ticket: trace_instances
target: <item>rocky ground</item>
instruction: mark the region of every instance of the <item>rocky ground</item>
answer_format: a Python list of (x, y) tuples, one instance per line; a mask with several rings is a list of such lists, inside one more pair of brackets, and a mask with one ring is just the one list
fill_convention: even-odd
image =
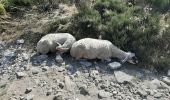
[(68, 54), (65, 54), (61, 56), (56, 54), (40, 55), (36, 54), (36, 51), (31, 49), (27, 46), (28, 42), (24, 39), (17, 39), (12, 43), (8, 43), (7, 39), (11, 39), (13, 37), (18, 37), (13, 33), (17, 33), (18, 36), (22, 34), (22, 32), (31, 32), (40, 31), (41, 26), (43, 26), (50, 21), (54, 19), (59, 16), (61, 17), (70, 16), (71, 12), (73, 11), (74, 7), (61, 6), (54, 11), (47, 14), (43, 14), (37, 15), (33, 12), (27, 13), (29, 17), (25, 17), (22, 19), (16, 18), (18, 19), (7, 18), (1, 22), (3, 29), (1, 34), (0, 45), (0, 100), (170, 100), (170, 73), (158, 71), (154, 69), (150, 69), (146, 67), (139, 67), (138, 65), (134, 65), (124, 64), (122, 65), (115, 60), (114, 59), (106, 61), (86, 60), (81, 60), (77, 61)]

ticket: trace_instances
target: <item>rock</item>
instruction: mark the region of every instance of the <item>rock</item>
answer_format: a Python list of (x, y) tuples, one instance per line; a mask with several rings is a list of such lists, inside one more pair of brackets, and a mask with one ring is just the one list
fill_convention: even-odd
[(170, 87), (168, 85), (161, 81), (157, 79), (155, 79), (151, 81), (149, 87), (149, 88), (154, 90), (157, 89), (166, 88), (170, 90)]
[(29, 59), (29, 55), (27, 53), (23, 53), (22, 56), (23, 60), (27, 61)]
[(89, 91), (87, 90), (87, 86), (84, 85), (84, 86), (79, 87), (80, 93), (81, 94), (85, 95), (89, 95)]
[(113, 62), (108, 64), (109, 68), (113, 70), (116, 69), (120, 68), (121, 66), (122, 65), (118, 62)]
[(170, 68), (167, 73), (167, 76), (170, 76)]
[(70, 79), (68, 76), (65, 76), (64, 81), (65, 79), (65, 86), (68, 91), (74, 91), (75, 85), (75, 83), (71, 80)]
[(27, 95), (24, 100), (33, 100), (34, 95)]
[(12, 52), (14, 51), (9, 50), (5, 50), (3, 53), (4, 58), (4, 62), (2, 63), (6, 63), (4, 64), (11, 62), (15, 60), (17, 56), (16, 53)]
[(94, 78), (94, 79), (98, 78), (99, 74), (98, 70), (92, 70), (90, 73), (90, 77)]
[(48, 66), (44, 66), (43, 68), (42, 66), (42, 71), (44, 72), (48, 70), (50, 68)]
[(38, 74), (40, 71), (40, 69), (35, 67), (33, 67), (31, 68), (32, 74)]
[(64, 87), (64, 82), (59, 82), (59, 86), (62, 90)]
[(170, 79), (167, 78), (169, 77), (164, 77), (163, 80), (163, 82), (170, 86)]
[(56, 55), (56, 58), (55, 59), (57, 63), (62, 63), (64, 61), (62, 57), (60, 56), (62, 55)]
[(56, 68), (58, 69), (58, 72), (62, 72), (65, 71), (65, 68), (61, 67)]
[(147, 96), (147, 92), (141, 89), (140, 90), (139, 88), (137, 93), (143, 97)]
[(134, 77), (130, 75), (125, 73), (126, 72), (118, 71), (114, 71), (114, 74), (117, 81), (119, 83), (129, 82), (132, 81), (133, 78)]
[(26, 92), (26, 94), (31, 92), (32, 90), (32, 88), (26, 88), (25, 94)]
[(70, 64), (69, 64), (65, 66), (66, 69), (72, 71), (74, 67)]
[(154, 94), (155, 99), (156, 98), (158, 98), (162, 97), (162, 94), (161, 93), (158, 93)]
[(117, 95), (119, 93), (116, 91), (111, 92), (114, 94), (112, 95)]
[(23, 44), (24, 43), (24, 39), (19, 39), (15, 42), (17, 42), (17, 44)]
[(46, 94), (48, 96), (52, 94), (52, 89), (49, 89)]
[(16, 75), (19, 80), (21, 78), (24, 77), (28, 75), (24, 72), (17, 72)]
[(64, 100), (63, 95), (60, 93), (59, 93), (55, 96), (54, 96), (53, 100)]
[(100, 90), (98, 94), (98, 96), (100, 99), (110, 97), (113, 95), (109, 92), (107, 92), (103, 90)]
[(80, 61), (79, 63), (84, 66), (89, 67), (93, 64), (92, 63), (87, 61)]
[(40, 63), (46, 60), (47, 60), (48, 56), (46, 55), (40, 55), (35, 58), (39, 63)]

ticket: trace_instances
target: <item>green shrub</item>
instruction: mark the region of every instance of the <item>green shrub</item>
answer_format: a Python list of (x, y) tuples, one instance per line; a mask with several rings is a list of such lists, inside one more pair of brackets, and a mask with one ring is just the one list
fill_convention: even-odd
[(3, 4), (0, 3), (0, 15), (4, 15), (6, 12), (6, 11)]
[[(112, 43), (124, 50), (127, 51), (131, 51), (136, 53), (140, 61), (144, 63), (156, 65), (165, 65), (165, 62), (169, 64), (170, 61), (168, 62), (160, 60), (158, 59), (160, 58), (162, 53), (160, 48), (158, 47), (162, 45), (163, 44), (159, 42), (164, 40), (164, 38), (157, 38), (160, 28), (159, 23), (160, 17), (159, 19), (159, 14), (150, 12), (145, 12), (142, 6), (136, 5), (131, 6), (127, 5), (127, 3), (121, 0), (96, 0), (96, 2), (94, 6), (90, 7), (84, 4), (79, 7), (79, 13), (74, 16), (73, 23), (73, 32), (78, 39), (86, 37), (90, 37), (97, 38), (101, 35), (103, 39), (106, 39), (112, 41)], [(166, 36), (167, 38), (167, 34), (163, 34)], [(168, 50), (162, 49), (166, 51)]]

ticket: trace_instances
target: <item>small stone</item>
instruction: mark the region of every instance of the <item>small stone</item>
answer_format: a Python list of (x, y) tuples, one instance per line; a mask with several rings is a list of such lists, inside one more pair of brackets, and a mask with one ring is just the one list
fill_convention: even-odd
[(162, 97), (162, 94), (161, 93), (158, 93), (154, 94), (155, 99), (156, 98), (158, 98)]
[(62, 90), (64, 87), (64, 82), (59, 82), (59, 86)]
[(46, 94), (48, 96), (52, 94), (52, 89), (49, 89)]
[(65, 68), (61, 67), (56, 68), (58, 69), (58, 72), (62, 72), (65, 71)]
[(84, 66), (89, 67), (93, 64), (92, 63), (87, 61), (80, 61), (79, 63)]
[(63, 95), (60, 93), (59, 93), (55, 96), (54, 96), (53, 100), (64, 100)]
[(68, 65), (67, 65), (64, 67), (68, 70), (72, 71), (74, 67), (70, 64)]
[(80, 90), (80, 94), (87, 95), (89, 95), (89, 91), (87, 90), (87, 86), (82, 86), (78, 89)]
[(167, 73), (167, 76), (170, 76), (170, 68)]
[(28, 75), (24, 72), (17, 72), (16, 74), (18, 79), (22, 78), (23, 77), (27, 76)]
[(40, 70), (39, 68), (33, 67), (32, 69), (31, 67), (32, 74), (37, 74), (41, 71)]
[(140, 89), (139, 88), (137, 93), (142, 96), (144, 97), (147, 96), (147, 92), (143, 90)]
[(44, 66), (43, 68), (42, 66), (42, 71), (44, 72), (48, 70), (50, 68), (48, 66)]
[(99, 74), (98, 70), (92, 70), (90, 74), (90, 78), (91, 77), (96, 79), (99, 75)]
[(17, 44), (23, 44), (24, 43), (24, 39), (18, 39), (17, 42)]
[(118, 62), (113, 62), (108, 64), (109, 68), (113, 70), (117, 69), (121, 67), (121, 64)]
[(133, 78), (134, 77), (130, 75), (125, 73), (126, 72), (118, 71), (114, 71), (115, 77), (118, 83), (130, 82)]
[(64, 61), (62, 57), (60, 56), (62, 55), (56, 55), (56, 58), (55, 59), (57, 63), (62, 63)]
[(28, 60), (29, 59), (29, 55), (27, 53), (23, 53), (22, 56), (23, 60)]
[(117, 95), (119, 93), (116, 91), (111, 92), (114, 94), (112, 95)]
[(26, 88), (25, 94), (26, 92), (26, 94), (31, 92), (32, 90), (32, 88)]
[(163, 82), (170, 86), (170, 79), (167, 78), (169, 77), (164, 77), (163, 80)]
[(107, 92), (103, 90), (100, 90), (98, 94), (98, 97), (102, 99), (103, 98), (111, 97), (113, 95), (109, 92)]
[(27, 95), (24, 100), (33, 100), (34, 95)]

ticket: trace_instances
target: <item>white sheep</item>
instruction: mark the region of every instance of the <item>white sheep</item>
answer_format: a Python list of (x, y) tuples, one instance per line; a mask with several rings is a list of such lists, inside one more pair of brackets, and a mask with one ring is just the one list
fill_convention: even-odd
[(72, 45), (76, 40), (71, 34), (67, 33), (52, 33), (48, 34), (41, 38), (37, 44), (37, 52), (42, 54), (46, 54), (50, 52), (54, 52), (52, 53), (57, 52), (62, 53), (66, 52), (70, 49)]
[[(89, 38), (86, 38), (82, 39), (74, 43), (71, 48), (70, 52), (71, 56), (76, 58), (77, 59), (83, 58), (90, 59), (94, 59), (96, 58), (104, 60), (112, 57), (115, 58), (116, 58), (120, 59), (122, 63), (126, 62), (127, 61), (131, 62), (131, 63), (137, 63), (137, 60), (134, 53), (122, 51), (122, 50), (118, 48), (109, 41), (107, 40), (102, 40)], [(135, 60), (135, 62), (134, 61), (132, 62), (133, 61), (131, 60)]]

